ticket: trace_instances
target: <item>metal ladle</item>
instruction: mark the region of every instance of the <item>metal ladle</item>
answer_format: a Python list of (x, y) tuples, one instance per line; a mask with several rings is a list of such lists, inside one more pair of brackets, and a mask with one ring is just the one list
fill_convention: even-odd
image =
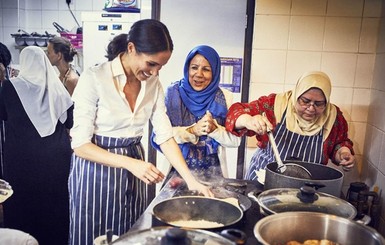
[[(312, 176), (310, 172), (304, 167), (298, 164), (292, 163), (288, 163), (284, 164), (281, 159), (275, 140), (270, 128), (267, 128), (267, 132), (269, 140), (270, 143), (278, 166), (277, 167), (277, 172), (283, 174), (283, 175), (293, 177), (307, 179), (312, 179)], [(261, 116), (266, 117), (264, 112)]]

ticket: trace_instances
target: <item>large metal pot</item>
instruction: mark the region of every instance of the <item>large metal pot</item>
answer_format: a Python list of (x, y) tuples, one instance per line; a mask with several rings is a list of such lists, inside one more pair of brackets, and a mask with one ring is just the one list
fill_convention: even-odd
[(322, 192), (330, 194), (337, 197), (341, 197), (341, 191), (343, 183), (343, 178), (344, 176), (342, 172), (338, 170), (324, 165), (305, 162), (295, 161), (284, 161), (284, 163), (295, 163), (300, 165), (304, 167), (309, 170), (312, 176), (312, 179), (307, 179), (297, 178), (285, 175), (277, 172), (277, 163), (273, 162), (266, 165), (266, 173), (264, 185), (264, 189), (266, 190), (278, 188), (299, 188), (307, 184), (309, 184), (318, 187)]
[[(235, 203), (228, 202), (223, 199), (211, 198), (200, 196), (184, 196), (180, 197), (175, 197), (167, 199), (157, 204), (153, 208), (153, 215), (162, 222), (175, 226), (175, 222), (180, 221), (209, 221), (192, 224), (185, 223), (187, 224), (182, 227), (189, 228), (211, 229), (228, 226), (234, 224), (243, 218), (243, 210)], [(234, 198), (236, 202), (238, 201)]]
[(203, 230), (199, 230), (180, 228), (164, 227), (160, 226), (149, 229), (131, 232), (129, 232), (119, 237), (117, 240), (112, 243), (112, 245), (127, 245), (131, 244), (150, 245), (205, 245), (209, 244), (218, 245), (235, 245), (235, 242), (213, 232)]
[(316, 192), (314, 188), (306, 186), (304, 186), (299, 189), (291, 188), (281, 188), (266, 190), (261, 193), (257, 196), (252, 192), (248, 195), (259, 204), (262, 214), (267, 215), (288, 212), (317, 212), (334, 215), (350, 219), (354, 219), (356, 217), (357, 211), (353, 205), (346, 201), (326, 193)]
[(351, 220), (333, 215), (311, 212), (287, 212), (273, 215), (267, 216), (258, 221), (254, 228), (254, 234), (260, 243), (265, 245), (276, 244), (285, 244), (290, 241), (294, 240), (302, 243), (307, 240), (319, 240), (324, 239), (345, 245), (385, 245), (385, 239), (376, 231), (372, 228), (358, 223)]

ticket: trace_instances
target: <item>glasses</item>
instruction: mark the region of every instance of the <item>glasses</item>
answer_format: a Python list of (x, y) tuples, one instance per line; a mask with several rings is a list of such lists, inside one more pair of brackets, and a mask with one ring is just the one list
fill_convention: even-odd
[(308, 108), (311, 106), (312, 106), (316, 109), (324, 109), (326, 106), (326, 101), (312, 101), (304, 97), (299, 97), (298, 102), (300, 106)]

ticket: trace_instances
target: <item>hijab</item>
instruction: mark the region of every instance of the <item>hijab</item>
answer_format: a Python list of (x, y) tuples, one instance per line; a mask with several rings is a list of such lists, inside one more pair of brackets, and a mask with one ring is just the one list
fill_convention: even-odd
[[(327, 138), (334, 124), (337, 114), (336, 107), (330, 103), (331, 87), (331, 82), (329, 77), (325, 73), (317, 71), (314, 71), (303, 74), (299, 79), (294, 89), (290, 91), (281, 94), (277, 94), (274, 106), (274, 113), (278, 124), (280, 122), (285, 111), (286, 111), (286, 126), (288, 130), (301, 135), (315, 135), (323, 129), (323, 141)], [(296, 112), (295, 106), (299, 97), (311, 88), (319, 88), (323, 93), (326, 100), (326, 106), (322, 114), (317, 117), (312, 121), (307, 121), (301, 118)]]
[(41, 48), (33, 46), (28, 46), (21, 51), (20, 56), (20, 72), (18, 77), (9, 79), (14, 87), (29, 118), (41, 137), (49, 136), (54, 132), (59, 119), (62, 124), (67, 120), (67, 110), (71, 107), (73, 103), (69, 94), (59, 79), (47, 56)]
[[(227, 112), (227, 107), (221, 104), (215, 103), (215, 97), (217, 92), (220, 88), (219, 87), (221, 68), (221, 63), (220, 58), (218, 54), (212, 47), (204, 45), (200, 45), (191, 50), (188, 55), (185, 62), (184, 67), (184, 78), (179, 81), (179, 90), (183, 103), (189, 110), (193, 115), (197, 117), (203, 117), (208, 109), (214, 116), (225, 117)], [(196, 54), (200, 54), (206, 58), (211, 66), (212, 72), (212, 80), (208, 86), (202, 91), (197, 91), (193, 89), (189, 82), (189, 71), (190, 63), (193, 58)]]

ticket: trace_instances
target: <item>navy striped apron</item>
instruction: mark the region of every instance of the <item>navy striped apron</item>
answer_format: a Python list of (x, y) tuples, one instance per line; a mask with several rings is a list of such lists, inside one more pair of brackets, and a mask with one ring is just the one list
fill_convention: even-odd
[[(321, 164), (323, 155), (322, 153), (323, 145), (323, 130), (316, 134), (317, 135), (309, 136), (299, 135), (288, 130), (286, 126), (286, 112), (285, 112), (282, 119), (282, 123), (278, 123), (273, 133), (280, 156), (283, 161), (288, 160), (295, 160)], [(256, 151), (251, 159), (250, 166), (246, 174), (245, 179), (252, 180), (257, 180), (256, 170), (264, 169), (268, 163), (277, 161), (276, 160), (270, 144), (269, 142), (265, 148), (261, 148)]]
[[(73, 154), (71, 164), (71, 170), (69, 178), (70, 208), (70, 244), (75, 245), (92, 245), (95, 238), (106, 233), (106, 229), (112, 229), (114, 234), (119, 236), (127, 232), (143, 212), (148, 205), (147, 200), (147, 185), (136, 177), (126, 169), (109, 167), (80, 158)], [(94, 136), (92, 140), (93, 143), (109, 151), (117, 154), (129, 156), (138, 159), (144, 159), (144, 151), (140, 141), (142, 137), (132, 138), (115, 138), (99, 136)]]

